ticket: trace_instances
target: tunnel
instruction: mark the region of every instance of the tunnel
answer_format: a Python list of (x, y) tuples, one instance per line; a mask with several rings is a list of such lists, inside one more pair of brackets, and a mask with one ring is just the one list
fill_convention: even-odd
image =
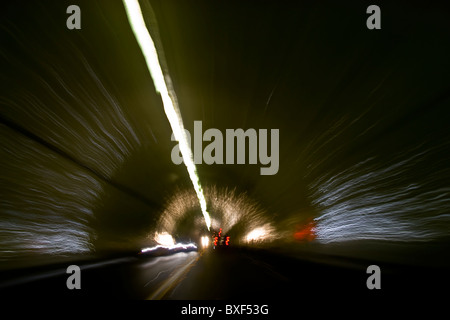
[[(295, 303), (279, 309), (280, 301), (388, 301), (401, 295), (427, 300), (449, 285), (450, 164), (450, 35), (449, 12), (436, 2), (376, 1), (176, 1), (172, 0), (108, 1), (19, 1), (1, 3), (0, 176), (0, 291), (3, 299), (22, 299), (30, 294), (45, 299), (104, 299), (173, 300), (176, 314), (211, 312), (181, 301), (215, 301), (216, 314), (241, 314), (271, 312), (296, 311)], [(232, 310), (216, 301), (237, 299), (243, 306)], [(375, 3), (380, 16), (367, 10)], [(369, 21), (377, 21), (379, 28), (369, 28)]]

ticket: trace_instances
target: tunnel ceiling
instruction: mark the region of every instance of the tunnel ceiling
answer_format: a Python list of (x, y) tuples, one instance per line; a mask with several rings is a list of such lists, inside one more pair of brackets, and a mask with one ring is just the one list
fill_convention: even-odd
[[(278, 240), (295, 241), (294, 233), (314, 218), (317, 224), (317, 240), (323, 242), (358, 239), (419, 240), (429, 241), (443, 238), (449, 225), (448, 213), (449, 100), (448, 71), (450, 67), (449, 25), (444, 23), (449, 14), (430, 5), (423, 10), (411, 4), (405, 14), (402, 6), (382, 2), (383, 29), (370, 32), (365, 25), (367, 3), (298, 1), (286, 3), (275, 2), (205, 1), (161, 1), (140, 2), (153, 9), (164, 55), (186, 128), (194, 135), (194, 121), (202, 121), (203, 131), (214, 127), (225, 134), (226, 129), (279, 129), (279, 170), (273, 175), (260, 175), (261, 164), (197, 164), (199, 177), (206, 194), (214, 229), (226, 225), (236, 238), (241, 238), (254, 227), (265, 225)], [(0, 116), (1, 146), (1, 212), (2, 260), (11, 259), (10, 251), (25, 255), (36, 253), (90, 252), (103, 249), (137, 248), (152, 242), (152, 234), (164, 228), (183, 239), (195, 238), (206, 231), (186, 168), (171, 161), (171, 129), (147, 68), (120, 1), (78, 1), (82, 16), (82, 30), (66, 29), (67, 1), (19, 2), (1, 4), (1, 51), (2, 87)]]

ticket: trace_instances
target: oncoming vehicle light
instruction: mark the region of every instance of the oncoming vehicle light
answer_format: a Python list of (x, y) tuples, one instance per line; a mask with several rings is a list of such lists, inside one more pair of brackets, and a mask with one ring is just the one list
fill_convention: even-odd
[(203, 248), (207, 248), (209, 245), (209, 237), (205, 236), (202, 236), (201, 239), (201, 243)]

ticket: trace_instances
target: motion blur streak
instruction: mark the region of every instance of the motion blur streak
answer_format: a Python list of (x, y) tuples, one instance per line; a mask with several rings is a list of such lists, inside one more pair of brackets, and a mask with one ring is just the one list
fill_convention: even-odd
[(152, 247), (148, 247), (141, 250), (142, 253), (154, 251), (160, 249), (174, 250), (175, 249), (186, 249), (191, 248), (196, 249), (197, 247), (196, 245), (191, 243), (187, 244), (179, 243), (176, 244), (172, 236), (166, 232), (162, 232), (164, 233), (156, 233), (154, 239), (154, 240), (160, 244), (157, 245)]
[[(1, 197), (0, 208), (0, 262), (19, 262), (25, 259), (35, 260), (78, 254), (90, 254), (97, 250), (98, 240), (102, 238), (95, 226), (98, 221), (99, 207), (109, 198), (105, 181), (113, 179), (126, 161), (141, 144), (142, 138), (131, 119), (121, 105), (117, 96), (113, 93), (90, 55), (67, 38), (59, 28), (39, 29), (39, 41), (30, 44), (31, 36), (19, 31), (18, 22), (13, 19), (2, 23), (2, 38), (11, 45), (3, 47), (1, 56), (3, 90), (0, 99), (0, 190)], [(48, 45), (53, 41), (58, 41), (58, 46)], [(13, 66), (8, 70), (2, 68), (7, 65)]]
[[(93, 219), (93, 203), (98, 202), (102, 192), (102, 185), (93, 177), (80, 170), (73, 164), (55, 154), (44, 152), (41, 145), (18, 135), (14, 141), (2, 137), (9, 137), (11, 133), (4, 126), (0, 126), (0, 146), (2, 153), (1, 172), (10, 173), (2, 175), (0, 187), (0, 192), (3, 196), (0, 206), (2, 217), (0, 221), (0, 240), (2, 244), (0, 251), (0, 261), (26, 256), (34, 253), (54, 255), (84, 253), (92, 251), (92, 241), (95, 237), (95, 233), (89, 226), (89, 221)], [(21, 174), (21, 179), (16, 179), (14, 174)], [(48, 167), (48, 163), (53, 163), (52, 169)]]
[[(335, 175), (324, 175), (311, 184), (313, 204), (320, 210), (320, 216), (315, 219), (317, 223), (316, 230), (318, 240), (324, 243), (349, 240), (362, 239), (391, 240), (396, 241), (432, 241), (447, 236), (450, 225), (450, 187), (431, 188), (435, 185), (440, 185), (442, 181), (448, 174), (448, 169), (434, 170), (428, 173), (423, 163), (448, 147), (447, 143), (427, 149), (420, 145), (393, 158), (389, 166), (380, 166), (375, 158), (369, 158)], [(423, 176), (420, 182), (413, 182), (407, 178), (419, 173)]]
[(161, 94), (165, 112), (171, 126), (174, 135), (179, 144), (180, 151), (197, 195), (208, 231), (211, 226), (211, 220), (207, 208), (206, 202), (193, 159), (192, 151), (184, 131), (184, 127), (179, 109), (177, 105), (174, 92), (170, 92), (166, 84), (162, 70), (159, 61), (157, 52), (153, 41), (146, 27), (139, 4), (137, 0), (123, 0), (129, 21), (141, 49), (146, 61), (150, 73), (153, 79), (156, 90)]
[(141, 250), (142, 253), (154, 251), (160, 249), (174, 250), (177, 249), (187, 249), (192, 248), (190, 249), (195, 249), (198, 247), (194, 244), (190, 243), (188, 244), (178, 243), (169, 246), (161, 245), (159, 245), (152, 247), (145, 248)]

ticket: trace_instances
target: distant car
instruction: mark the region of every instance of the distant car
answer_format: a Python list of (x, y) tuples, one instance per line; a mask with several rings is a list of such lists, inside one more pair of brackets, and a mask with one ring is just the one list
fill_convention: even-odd
[(222, 229), (221, 227), (217, 235), (216, 233), (213, 234), (212, 245), (213, 249), (220, 248), (226, 248), (230, 246), (230, 236), (224, 235), (222, 233)]
[(225, 248), (229, 247), (230, 243), (230, 237), (228, 236), (215, 236), (213, 239), (213, 249), (220, 248)]

